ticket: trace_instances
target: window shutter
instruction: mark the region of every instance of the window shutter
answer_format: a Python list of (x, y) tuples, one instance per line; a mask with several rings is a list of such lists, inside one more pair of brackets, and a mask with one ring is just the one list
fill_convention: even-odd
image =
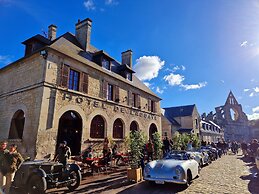
[(69, 73), (70, 69), (69, 66), (68, 66), (64, 64), (62, 66), (61, 73), (61, 77), (60, 86), (65, 87), (67, 88), (68, 86), (69, 77)]
[(115, 101), (118, 102), (119, 102), (120, 97), (119, 96), (119, 86), (115, 86)]
[(140, 99), (140, 95), (138, 93), (137, 98), (137, 108), (141, 108)]
[(148, 111), (151, 111), (151, 101), (152, 100), (148, 99)]
[(157, 113), (157, 103), (155, 102), (153, 103), (154, 109), (153, 107), (154, 113)]
[(107, 88), (108, 84), (107, 81), (103, 80), (103, 87), (102, 85), (103, 89), (103, 94), (102, 95), (104, 99), (107, 99)]
[(87, 74), (83, 72), (81, 74), (81, 81), (80, 79), (81, 83), (80, 91), (84, 93), (88, 93), (88, 74)]
[(132, 106), (132, 97), (133, 95), (131, 91), (128, 91), (128, 105), (131, 106)]

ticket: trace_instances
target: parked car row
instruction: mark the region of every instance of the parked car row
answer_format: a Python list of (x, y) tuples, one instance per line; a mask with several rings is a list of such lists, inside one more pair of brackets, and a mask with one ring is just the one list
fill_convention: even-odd
[(163, 159), (150, 162), (146, 165), (144, 169), (143, 178), (150, 183), (159, 184), (170, 183), (183, 184), (187, 186), (191, 184), (192, 180), (199, 177), (200, 172), (201, 168), (209, 164), (213, 161), (219, 158), (219, 150), (215, 148), (209, 147), (202, 147), (195, 151), (181, 151), (175, 150), (168, 152), (166, 156)]

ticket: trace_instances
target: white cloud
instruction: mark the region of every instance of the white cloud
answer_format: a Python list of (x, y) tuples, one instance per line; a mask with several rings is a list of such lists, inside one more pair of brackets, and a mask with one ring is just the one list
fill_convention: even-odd
[(151, 85), (153, 85), (148, 82), (143, 82), (146, 86), (150, 88)]
[(182, 65), (183, 66), (181, 66), (183, 71), (187, 70), (186, 69), (186, 67)]
[(185, 84), (187, 85), (183, 84), (180, 86), (182, 87), (186, 90), (190, 90), (199, 89), (206, 86), (207, 84), (207, 82), (200, 82), (202, 83), (194, 84)]
[(117, 5), (118, 3), (118, 1), (114, 0), (105, 0), (105, 4), (108, 5)]
[(251, 90), (247, 88), (243, 90), (245, 91), (243, 92), (247, 92)]
[(251, 120), (255, 120), (259, 119), (259, 113), (254, 113), (250, 115), (248, 113), (247, 116), (250, 121)]
[(87, 1), (83, 1), (85, 2), (83, 3), (86, 8), (88, 9), (86, 10), (95, 10), (96, 8), (93, 0), (85, 0)]
[(136, 75), (139, 79), (143, 81), (146, 80), (150, 80), (157, 77), (159, 73), (159, 70), (164, 66), (165, 62), (166, 61), (162, 61), (158, 56), (143, 56), (136, 60), (136, 65), (135, 63), (134, 70), (136, 71)]
[(256, 88), (253, 88), (256, 93), (259, 93), (259, 87), (254, 87)]
[(259, 112), (259, 106), (252, 108), (252, 110), (255, 114), (255, 112)]
[(10, 63), (11, 63), (11, 58), (13, 57), (8, 56), (0, 55), (0, 65), (1, 63), (5, 65), (6, 65)]
[(255, 95), (253, 91), (252, 93), (250, 93), (249, 97), (253, 97)]
[(168, 84), (173, 86), (180, 85), (181, 85), (185, 78), (183, 75), (171, 73), (168, 75), (164, 76), (164, 77), (163, 79), (168, 82)]
[(243, 41), (240, 45), (240, 47), (247, 47), (248, 41)]
[(222, 84), (223, 83), (224, 85), (225, 81), (224, 80), (220, 80)]
[[(256, 87), (249, 90), (253, 90), (252, 91), (249, 96), (251, 97), (258, 96), (259, 94), (259, 87)], [(248, 88), (247, 90), (249, 91)]]
[(157, 93), (162, 94), (163, 94), (164, 90), (163, 90), (158, 87), (157, 86), (156, 91)]

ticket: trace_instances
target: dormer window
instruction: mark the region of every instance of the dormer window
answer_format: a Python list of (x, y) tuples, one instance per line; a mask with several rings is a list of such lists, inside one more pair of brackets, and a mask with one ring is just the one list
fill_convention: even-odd
[(108, 70), (111, 70), (110, 60), (109, 62), (107, 59), (103, 58), (102, 61), (102, 67)]
[(132, 81), (132, 73), (127, 72), (126, 75), (126, 79), (130, 81)]

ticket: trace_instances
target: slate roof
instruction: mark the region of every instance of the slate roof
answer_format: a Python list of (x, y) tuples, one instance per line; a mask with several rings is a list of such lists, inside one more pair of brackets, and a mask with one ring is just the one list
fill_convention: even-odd
[(193, 112), (195, 105), (194, 103), (194, 105), (190, 105), (182, 106), (174, 107), (164, 108), (165, 112), (165, 117), (169, 118), (167, 119), (178, 117), (191, 116)]
[(181, 128), (177, 130), (179, 131), (177, 132), (182, 133), (191, 133), (193, 129)]
[(45, 37), (41, 35), (38, 34), (28, 39), (21, 43), (24, 44), (25, 44), (31, 41), (32, 40), (36, 40), (41, 42), (47, 45), (51, 44), (51, 41)]
[[(126, 80), (125, 78), (118, 74), (118, 71), (122, 68), (121, 64), (117, 61), (108, 55), (105, 51), (96, 49), (96, 48), (91, 45), (89, 51), (84, 51), (74, 35), (68, 32), (53, 41), (52, 42), (49, 46), (49, 47), (67, 55), (83, 63), (87, 63), (87, 65), (99, 70), (113, 77), (122, 81), (126, 82), (131, 85), (142, 90), (147, 93), (161, 100), (156, 94), (141, 81), (134, 75), (132, 75), (132, 81)], [(115, 61), (112, 61), (113, 66), (114, 66), (112, 71), (107, 71), (105, 70), (97, 64), (92, 61), (93, 56), (100, 53), (104, 53), (106, 56)], [(124, 66), (123, 66), (124, 69), (126, 67)]]

